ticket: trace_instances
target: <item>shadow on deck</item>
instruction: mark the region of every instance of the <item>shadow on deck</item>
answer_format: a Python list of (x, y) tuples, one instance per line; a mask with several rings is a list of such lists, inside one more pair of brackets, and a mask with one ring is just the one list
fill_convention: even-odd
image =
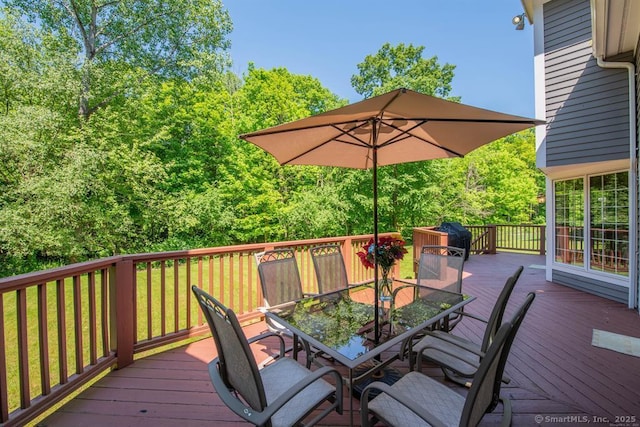
[[(537, 296), (514, 342), (506, 370), (512, 382), (502, 387), (502, 394), (513, 400), (513, 426), (551, 425), (555, 426), (576, 424), (640, 426), (640, 358), (591, 346), (593, 328), (640, 338), (640, 315), (621, 304), (545, 281), (543, 256), (500, 253), (496, 255), (472, 256), (466, 264), (462, 291), (477, 297), (467, 310), (486, 318), (506, 278), (521, 264), (525, 269), (512, 295), (505, 318), (521, 303), (528, 292), (535, 291)], [(214, 391), (207, 374), (207, 364), (214, 356), (214, 342), (209, 338), (188, 345), (138, 360), (132, 365), (109, 374), (39, 424), (43, 426), (200, 426), (204, 425), (235, 426), (246, 424), (225, 407)], [(454, 331), (480, 342), (484, 327), (467, 318)], [(346, 410), (342, 416), (335, 413), (324, 419), (323, 425), (340, 426), (349, 424), (349, 414)], [(440, 369), (426, 365), (424, 372), (465, 394), (464, 390), (444, 380)], [(502, 409), (500, 405), (494, 413), (486, 415), (481, 425), (491, 426), (498, 423)], [(264, 323), (245, 327), (247, 335), (252, 336), (264, 330)], [(404, 373), (407, 369), (406, 362), (396, 361), (393, 365)], [(256, 348), (257, 358), (267, 356), (264, 348)], [(359, 414), (354, 414), (355, 421), (359, 424)]]

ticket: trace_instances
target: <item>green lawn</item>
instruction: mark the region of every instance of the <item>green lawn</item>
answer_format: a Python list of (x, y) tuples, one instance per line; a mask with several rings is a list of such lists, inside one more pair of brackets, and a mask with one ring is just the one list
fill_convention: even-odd
[(413, 261), (413, 245), (408, 244), (405, 246), (408, 252), (400, 262), (400, 278), (406, 279), (410, 279), (414, 278)]

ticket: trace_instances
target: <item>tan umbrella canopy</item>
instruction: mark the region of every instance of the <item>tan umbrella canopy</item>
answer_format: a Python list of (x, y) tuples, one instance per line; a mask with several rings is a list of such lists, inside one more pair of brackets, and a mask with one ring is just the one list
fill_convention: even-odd
[[(516, 132), (544, 123), (538, 120), (501, 113), (448, 101), (406, 89), (399, 89), (333, 110), (306, 118), (240, 136), (244, 140), (251, 142), (273, 155), (281, 165), (313, 165), (368, 169), (373, 168), (373, 203), (374, 241), (378, 243), (377, 192), (377, 167), (394, 164), (452, 157), (461, 157), (480, 146)], [(375, 337), (378, 338), (378, 289), (375, 285)], [(377, 267), (374, 271), (374, 279), (377, 284), (378, 274)]]
[[(314, 116), (240, 136), (270, 153), (283, 165), (321, 165), (365, 169), (393, 164), (451, 157), (460, 157), (484, 144), (544, 122), (528, 118), (505, 114), (448, 101), (405, 89), (398, 89), (388, 93)], [(377, 162), (374, 163), (373, 155), (377, 153)]]

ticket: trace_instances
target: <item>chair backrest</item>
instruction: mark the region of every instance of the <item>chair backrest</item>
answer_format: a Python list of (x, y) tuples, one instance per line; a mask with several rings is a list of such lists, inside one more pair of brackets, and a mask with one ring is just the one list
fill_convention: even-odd
[(258, 266), (258, 270), (265, 306), (269, 307), (296, 300), (301, 299), (303, 295), (302, 285), (296, 260), (294, 251), (291, 249), (276, 249), (256, 254), (256, 261)]
[(461, 287), (463, 270), (465, 258), (465, 249), (448, 246), (424, 245), (421, 249), (417, 275), (417, 283), (421, 285), (453, 292), (461, 293)]
[(493, 340), (498, 330), (502, 323), (503, 316), (510, 296), (523, 270), (523, 266), (520, 266), (506, 281), (504, 286), (498, 297), (488, 320), (481, 345), (481, 351), (486, 352)]
[(209, 325), (218, 353), (218, 367), (220, 375), (227, 386), (236, 391), (255, 411), (261, 411), (266, 407), (267, 403), (262, 380), (255, 359), (240, 325), (234, 312), (227, 308), (216, 299), (194, 285), (192, 289)]
[(504, 370), (509, 353), (516, 334), (536, 295), (532, 292), (527, 295), (525, 300), (510, 321), (505, 322), (500, 328), (474, 376), (473, 382), (467, 395), (459, 426), (477, 425), (486, 413), (493, 411), (500, 399), (500, 391)]
[(330, 244), (328, 245), (323, 245), (311, 248), (310, 253), (313, 261), (318, 287), (318, 293), (322, 294), (338, 290), (348, 288), (348, 277), (343, 257), (341, 252), (340, 245), (336, 244)]

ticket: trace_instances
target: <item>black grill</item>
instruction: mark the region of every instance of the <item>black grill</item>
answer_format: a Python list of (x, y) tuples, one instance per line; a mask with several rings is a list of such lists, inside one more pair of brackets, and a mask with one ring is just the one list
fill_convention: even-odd
[(472, 235), (471, 232), (464, 227), (458, 222), (444, 222), (436, 229), (439, 231), (448, 233), (448, 245), (451, 246), (465, 249), (465, 261), (469, 258)]

